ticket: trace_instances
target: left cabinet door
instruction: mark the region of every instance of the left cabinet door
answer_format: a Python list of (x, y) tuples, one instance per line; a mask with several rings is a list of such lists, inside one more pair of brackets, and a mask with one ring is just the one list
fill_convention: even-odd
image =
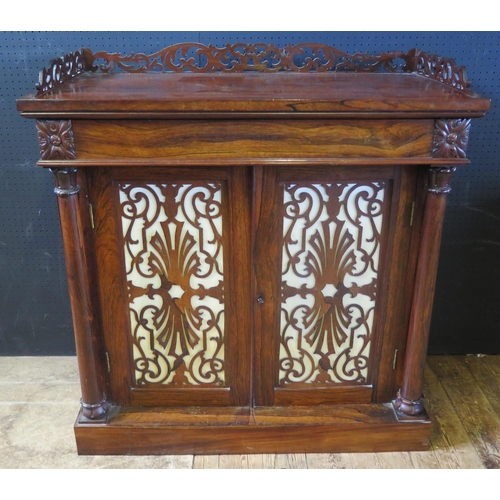
[(251, 181), (247, 167), (142, 167), (100, 167), (89, 169), (90, 199), (93, 211), (103, 334), (109, 362), (110, 400), (119, 405), (169, 406), (248, 406), (250, 402), (250, 283), (250, 206)]

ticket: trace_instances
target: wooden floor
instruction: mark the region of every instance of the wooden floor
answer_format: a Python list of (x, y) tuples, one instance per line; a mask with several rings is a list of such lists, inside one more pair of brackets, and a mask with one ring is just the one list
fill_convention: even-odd
[(425, 377), (426, 406), (433, 422), (430, 451), (425, 452), (349, 454), (232, 455), (225, 456), (103, 457), (81, 457), (76, 454), (72, 425), (76, 416), (79, 396), (78, 376), (75, 358), (0, 358), (0, 468), (203, 468), (316, 469), (320, 468), (369, 469), (377, 468), (398, 469), (464, 468), (469, 469), (500, 468), (500, 356), (430, 356), (428, 360)]

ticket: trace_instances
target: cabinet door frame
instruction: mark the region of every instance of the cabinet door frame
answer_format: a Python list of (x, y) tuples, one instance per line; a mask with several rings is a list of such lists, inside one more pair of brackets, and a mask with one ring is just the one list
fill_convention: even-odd
[[(94, 213), (95, 239), (103, 333), (109, 371), (109, 399), (118, 405), (163, 406), (249, 406), (251, 399), (251, 334), (250, 298), (248, 292), (251, 277), (250, 238), (251, 194), (251, 176), (249, 168), (240, 166), (216, 167), (141, 167), (100, 167), (89, 170), (90, 198)], [(221, 182), (223, 202), (223, 238), (226, 233), (223, 251), (225, 288), (224, 293), (224, 308), (225, 312), (224, 337), (226, 384), (222, 387), (177, 386), (168, 387), (151, 385), (143, 388), (135, 386), (132, 370), (130, 321), (127, 320), (128, 306), (124, 272), (120, 215), (117, 210), (119, 204), (118, 183), (160, 184), (197, 182)]]
[[(254, 251), (254, 297), (256, 301), (255, 314), (255, 354), (254, 389), (256, 406), (277, 406), (296, 405), (303, 406), (323, 404), (386, 402), (395, 397), (399, 370), (394, 353), (404, 352), (407, 328), (404, 312), (411, 299), (410, 293), (402, 287), (408, 274), (408, 255), (410, 248), (410, 217), (412, 202), (415, 196), (417, 169), (413, 167), (383, 166), (362, 166), (358, 167), (337, 165), (287, 167), (266, 165), (254, 167), (254, 207), (253, 224), (255, 244)], [(281, 182), (301, 182), (309, 183), (385, 181), (387, 189), (384, 200), (386, 207), (385, 227), (379, 263), (377, 299), (369, 368), (370, 377), (365, 384), (298, 384), (280, 385), (278, 380), (279, 338), (279, 328), (281, 300), (281, 280), (282, 224), (280, 203), (283, 197)]]

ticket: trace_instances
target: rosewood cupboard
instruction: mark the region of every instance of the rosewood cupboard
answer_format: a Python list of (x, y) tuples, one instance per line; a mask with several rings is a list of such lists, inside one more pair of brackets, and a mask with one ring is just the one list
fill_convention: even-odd
[(53, 171), (59, 207), (82, 390), (81, 408), (75, 426), (79, 454), (263, 453), (419, 450), (427, 448), (430, 422), (423, 405), (422, 382), (444, 211), (453, 171), (469, 163), (465, 155), (472, 118), (484, 116), (490, 101), (471, 92), (463, 69), (450, 60), (416, 50), (378, 55), (350, 54), (319, 44), (285, 47), (236, 44), (218, 48), (194, 43), (171, 46), (151, 55), (125, 56), (83, 49), (57, 60), (42, 72), (37, 94), (17, 100), (22, 116), (36, 119), (41, 158), (37, 165)]

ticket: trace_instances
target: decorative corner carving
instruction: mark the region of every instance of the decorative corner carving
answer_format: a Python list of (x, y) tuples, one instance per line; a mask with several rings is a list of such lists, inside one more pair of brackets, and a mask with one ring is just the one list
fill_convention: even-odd
[(59, 85), (93, 68), (89, 62), (92, 57), (92, 52), (88, 49), (83, 48), (75, 52), (67, 54), (57, 59), (53, 60), (48, 68), (44, 68), (40, 73), (39, 78), (39, 82), (36, 86), (37, 92), (37, 97)]
[(433, 145), (432, 156), (436, 158), (465, 158), (471, 124), (471, 119), (437, 119), (435, 125), (433, 139)]
[(417, 49), (412, 49), (408, 54), (409, 69), (414, 72), (423, 76), (440, 82), (466, 92), (471, 93), (468, 89), (471, 82), (467, 80), (466, 69), (464, 66), (458, 66), (452, 58), (446, 58), (433, 54), (429, 54)]
[[(320, 71), (375, 71), (381, 69), (392, 72), (404, 70), (406, 53), (401, 52), (385, 53), (374, 55), (358, 53), (351, 55), (324, 44), (302, 44), (280, 48), (262, 43), (252, 44), (237, 43), (218, 47), (196, 43), (185, 43), (167, 47), (151, 55), (141, 53), (128, 55), (100, 52), (93, 54), (92, 70), (100, 69), (104, 73), (119, 69), (126, 72), (135, 73), (151, 71), (196, 72), (213, 72), (217, 71), (232, 72), (252, 71), (267, 72), (287, 71), (304, 72), (313, 70)], [(103, 59), (104, 63), (97, 66), (95, 64), (98, 59)]]
[(76, 180), (77, 170), (76, 168), (68, 168), (52, 168), (50, 169), (54, 175), (56, 185), (54, 189), (55, 194), (64, 198), (77, 193), (80, 191), (80, 186), (78, 185)]
[(38, 133), (38, 139), (41, 157), (42, 160), (48, 160), (75, 159), (76, 156), (72, 124), (70, 120), (37, 120), (36, 125)]
[(410, 416), (414, 416), (419, 414), (424, 411), (423, 396), (417, 400), (413, 400), (407, 399), (401, 396), (401, 389), (398, 391), (396, 400), (393, 402), (395, 407), (397, 411), (405, 415)]
[(80, 402), (82, 409), (82, 415), (85, 417), (94, 421), (98, 420), (102, 420), (106, 416), (110, 405), (104, 398), (102, 401), (96, 404), (90, 404), (84, 403), (81, 399)]

